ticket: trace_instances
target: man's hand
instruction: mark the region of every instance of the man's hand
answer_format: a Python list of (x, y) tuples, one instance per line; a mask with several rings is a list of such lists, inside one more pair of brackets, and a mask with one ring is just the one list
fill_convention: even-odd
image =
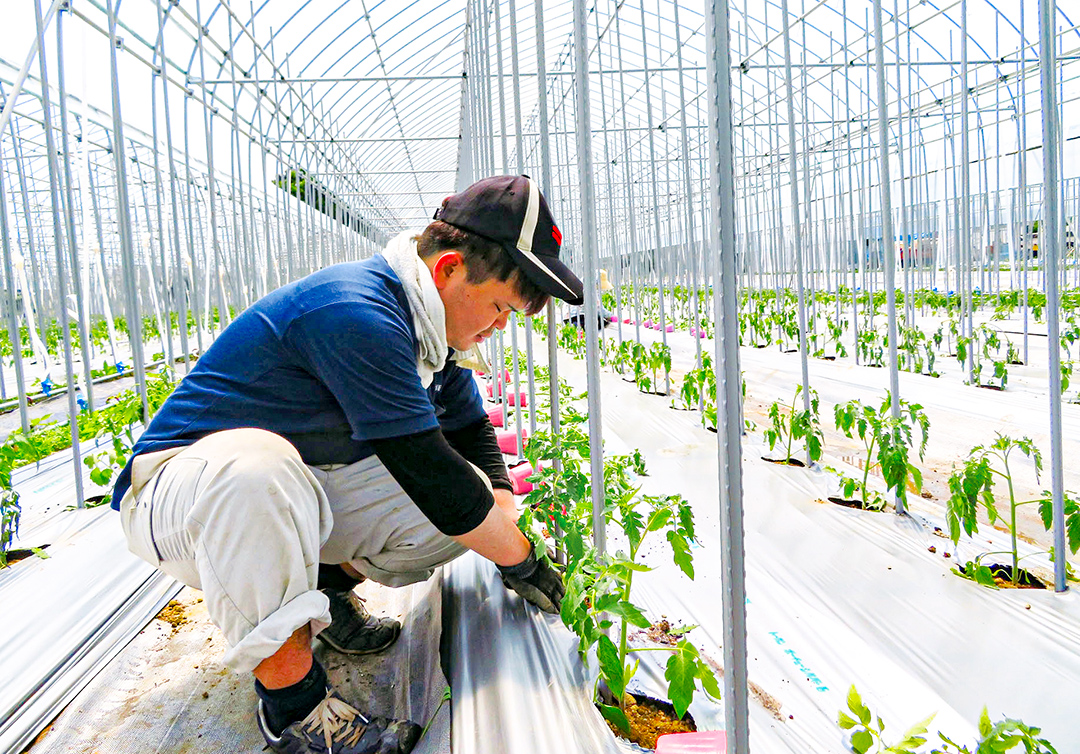
[(565, 589), (561, 575), (555, 570), (545, 558), (537, 558), (534, 547), (531, 547), (527, 558), (521, 563), (511, 566), (498, 566), (505, 584), (544, 612), (555, 614), (560, 612)]

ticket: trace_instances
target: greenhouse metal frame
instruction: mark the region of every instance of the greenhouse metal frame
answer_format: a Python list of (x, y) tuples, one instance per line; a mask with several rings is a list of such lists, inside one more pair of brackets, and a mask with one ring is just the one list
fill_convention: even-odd
[[(1039, 550), (1061, 619), (1056, 642), (1080, 635), (1080, 615), (1071, 607), (1072, 555), (1080, 541), (1080, 503), (1068, 459), (1079, 398), (1068, 391), (1080, 341), (1080, 249), (1080, 6), (1061, 0), (739, 0), (701, 5), (668, 0), (466, 0), (462, 3), (310, 2), (203, 0), (21, 0), (0, 57), (0, 234), (3, 244), (0, 409), (11, 413), (0, 471), (5, 516), (0, 550), (34, 547), (35, 528), (90, 512), (170, 384), (180, 378), (238, 314), (264, 295), (327, 265), (371, 257), (403, 230), (423, 228), (443, 198), (490, 174), (528, 174), (538, 182), (563, 230), (563, 255), (587, 286), (581, 312), (553, 302), (535, 319), (518, 317), (489, 344), (488, 396), (513, 442), (509, 462), (526, 461), (530, 436), (559, 436), (572, 413), (587, 429), (592, 548), (606, 558), (627, 545), (612, 527), (605, 483), (612, 379), (620, 377), (666, 411), (678, 402), (715, 433), (710, 495), (687, 498), (717, 521), (716, 539), (696, 542), (714, 561), (721, 608), (708, 645), (722, 656), (722, 699), (715, 717), (730, 753), (751, 751), (752, 664), (748, 658), (748, 569), (754, 568), (745, 520), (761, 491), (745, 472), (778, 423), (792, 454), (770, 459), (853, 480), (814, 441), (822, 376), (839, 364), (873, 390), (913, 468), (925, 464), (911, 437), (912, 380), (938, 380), (994, 418), (996, 391), (1034, 397), (1025, 420), (1043, 437), (1048, 480), (1035, 523), (1001, 517), (1015, 544), (1019, 529)], [(923, 474), (880, 467), (876, 500), (898, 518), (966, 528), (961, 500), (984, 501), (962, 476), (952, 467), (947, 501), (919, 499)], [(20, 751), (102, 667), (73, 679), (43, 713), (27, 713), (34, 692), (17, 693), (0, 728), (4, 750)], [(748, 401), (768, 354), (790, 378), (762, 436)], [(31, 509), (27, 463), (64, 477), (64, 511)], [(1062, 752), (1080, 744), (1080, 729), (1056, 719), (1043, 726)], [(837, 740), (761, 745), (763, 750), (851, 751)], [(0, 591), (18, 569), (49, 568), (33, 556), (0, 572)], [(447, 750), (486, 750), (454, 729)], [(858, 464), (865, 504), (874, 456)], [(1038, 451), (1021, 448), (1024, 472), (1041, 467)], [(448, 576), (444, 590), (471, 588), (460, 572)], [(28, 689), (40, 683), (30, 668), (16, 673)]]

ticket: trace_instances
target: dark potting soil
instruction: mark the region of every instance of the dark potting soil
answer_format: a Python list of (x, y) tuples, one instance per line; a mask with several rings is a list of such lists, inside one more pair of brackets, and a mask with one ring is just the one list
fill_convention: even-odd
[(773, 459), (762, 456), (762, 460), (779, 465), (787, 465), (799, 467), (806, 467), (805, 463), (795, 458), (781, 459)]
[[(12, 549), (7, 551), (7, 563), (9, 567), (14, 564), (35, 555), (34, 550), (27, 548), (20, 548), (18, 549)], [(46, 544), (35, 548), (43, 551), (51, 545)]]
[(697, 728), (692, 716), (687, 712), (681, 720), (675, 717), (674, 709), (671, 704), (645, 695), (627, 693), (625, 701), (625, 713), (630, 724), (630, 732), (629, 736), (606, 720), (608, 726), (615, 735), (647, 749), (655, 749), (660, 736), (670, 733), (696, 732)]
[(976, 386), (985, 389), (993, 390), (998, 391), (1004, 391), (1005, 388), (995, 385), (981, 384)]
[(861, 510), (865, 510), (871, 512), (883, 512), (883, 509), (866, 507), (863, 501), (859, 499), (848, 499), (830, 496), (826, 499), (832, 503), (846, 507)]
[(837, 357), (835, 356), (822, 356), (821, 359), (829, 361), (835, 361)]
[[(1043, 580), (1023, 568), (1018, 569), (1019, 577), (1014, 583), (1012, 566), (995, 563), (985, 564), (990, 569), (996, 584), (999, 588), (1012, 589), (1034, 589), (1045, 590), (1048, 586)], [(964, 566), (959, 565), (958, 570), (966, 574)]]

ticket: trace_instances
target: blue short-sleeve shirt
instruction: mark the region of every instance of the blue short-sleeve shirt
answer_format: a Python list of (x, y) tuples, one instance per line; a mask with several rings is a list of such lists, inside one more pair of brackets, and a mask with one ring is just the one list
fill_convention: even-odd
[[(252, 305), (221, 333), (157, 413), (133, 449), (132, 456), (187, 445), (211, 433), (234, 428), (260, 428), (279, 434), (295, 446), (306, 464), (352, 463), (374, 454), (368, 440), (402, 436), (440, 427), (450, 432), (483, 419), (483, 403), (470, 372), (449, 361), (425, 389), (416, 370), (416, 340), (410, 311), (402, 285), (382, 255), (332, 266), (272, 292)], [(130, 483), (131, 458), (115, 484), (112, 505), (117, 508)]]

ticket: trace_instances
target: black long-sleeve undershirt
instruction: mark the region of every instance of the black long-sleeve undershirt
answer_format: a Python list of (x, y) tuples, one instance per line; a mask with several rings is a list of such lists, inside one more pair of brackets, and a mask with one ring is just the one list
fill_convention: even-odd
[(492, 494), (470, 465), (470, 461), (483, 471), (497, 488), (512, 489), (489, 419), (485, 418), (465, 428), (445, 433), (438, 428), (415, 434), (369, 441), (379, 459), (410, 498), (442, 533), (451, 536), (467, 533), (482, 523), (494, 503)]

